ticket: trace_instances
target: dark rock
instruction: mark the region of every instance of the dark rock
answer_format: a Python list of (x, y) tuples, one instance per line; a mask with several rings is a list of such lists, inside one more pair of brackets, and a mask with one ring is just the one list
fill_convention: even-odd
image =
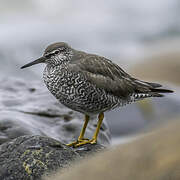
[[(84, 122), (84, 116), (79, 113), (67, 108), (59, 103), (51, 94), (44, 85), (44, 82), (34, 82), (17, 79), (11, 79), (5, 78), (0, 81), (0, 140), (0, 144), (1, 144), (7, 141), (23, 135), (41, 135), (51, 137), (56, 139), (64, 143), (68, 143), (74, 140), (78, 137)], [(105, 121), (104, 122), (99, 135), (98, 142), (101, 144), (109, 144), (110, 140), (110, 133)], [(97, 118), (95, 116), (89, 123), (86, 132), (86, 137), (91, 138), (95, 130), (97, 122)]]
[(40, 179), (44, 174), (48, 174), (55, 170), (69, 167), (72, 162), (80, 158), (86, 156), (84, 155), (99, 151), (105, 147), (98, 145), (85, 145), (80, 148), (71, 148), (65, 145), (58, 141), (48, 137), (36, 136), (22, 136), (9, 142), (4, 143), (0, 147), (0, 180), (31, 180)]

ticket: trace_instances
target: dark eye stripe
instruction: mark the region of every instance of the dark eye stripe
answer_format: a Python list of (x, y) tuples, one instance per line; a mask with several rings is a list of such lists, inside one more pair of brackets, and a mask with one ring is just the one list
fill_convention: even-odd
[(46, 59), (47, 58), (50, 58), (52, 54), (45, 54)]
[(55, 50), (55, 51), (45, 54), (45, 57), (50, 58), (51, 56), (59, 53), (59, 50)]
[(59, 52), (59, 50), (57, 50), (53, 52), (55, 53), (53, 54), (58, 54)]

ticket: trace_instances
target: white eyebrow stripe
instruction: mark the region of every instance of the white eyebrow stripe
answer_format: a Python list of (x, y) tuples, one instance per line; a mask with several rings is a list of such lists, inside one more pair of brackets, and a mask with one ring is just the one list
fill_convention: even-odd
[(57, 52), (59, 52), (59, 50), (55, 50), (51, 52), (45, 54), (45, 56), (52, 55), (53, 55)]

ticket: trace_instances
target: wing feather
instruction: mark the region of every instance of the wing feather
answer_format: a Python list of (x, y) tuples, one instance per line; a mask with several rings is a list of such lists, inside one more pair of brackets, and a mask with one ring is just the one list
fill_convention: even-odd
[(161, 85), (156, 83), (151, 83), (139, 80), (132, 77), (128, 74), (116, 64), (111, 61), (110, 60), (103, 57), (92, 54), (88, 54), (84, 52), (77, 51), (77, 53), (69, 64), (69, 69), (73, 72), (77, 72), (81, 75), (86, 77), (86, 79), (97, 87), (99, 88), (103, 88), (106, 92), (110, 93), (123, 99), (130, 95), (134, 93), (139, 94), (144, 93), (146, 94), (151, 93), (153, 97), (159, 95), (159, 92), (157, 88), (161, 87)]
[(85, 76), (87, 80), (95, 85), (99, 88), (103, 88), (106, 91), (113, 94), (114, 95), (122, 98), (126, 98), (128, 95), (134, 91), (134, 86), (131, 81), (131, 76), (129, 75), (118, 66), (111, 61), (103, 57), (95, 55), (87, 54), (84, 56), (81, 55), (81, 58), (75, 58), (75, 60), (72, 60), (70, 64), (69, 65), (69, 70), (70, 68), (72, 72), (77, 72)]

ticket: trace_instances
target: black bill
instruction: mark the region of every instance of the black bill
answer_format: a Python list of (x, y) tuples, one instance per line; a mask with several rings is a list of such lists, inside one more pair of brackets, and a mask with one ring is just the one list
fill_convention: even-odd
[(31, 66), (36, 64), (43, 63), (45, 62), (46, 58), (45, 57), (41, 57), (37, 59), (36, 60), (25, 65), (20, 68), (23, 69)]

